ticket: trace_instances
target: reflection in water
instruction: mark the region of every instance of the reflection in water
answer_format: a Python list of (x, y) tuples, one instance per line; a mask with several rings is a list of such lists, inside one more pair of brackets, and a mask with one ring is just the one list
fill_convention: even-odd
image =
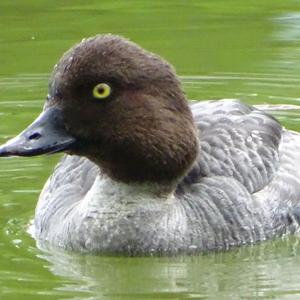
[(276, 39), (288, 42), (299, 42), (300, 36), (300, 13), (289, 13), (279, 17), (275, 18), (274, 17), (274, 21), (279, 23), (281, 28), (281, 29), (277, 31), (274, 35)]
[(236, 299), (256, 297), (260, 298), (275, 297), (286, 294), (300, 295), (298, 279), (300, 275), (299, 265), (300, 261), (300, 251), (299, 238), (293, 237), (291, 238), (268, 242), (254, 246), (240, 248), (229, 252), (195, 256), (169, 257), (137, 257), (131, 258), (117, 257), (85, 256), (52, 249), (43, 251), (38, 257), (47, 260), (49, 264), (48, 268), (54, 274), (63, 278), (68, 278), (71, 282), (63, 283), (57, 290), (88, 293), (81, 295), (80, 299), (130, 299), (138, 299), (142, 296), (146, 299), (180, 299), (188, 299), (192, 298), (201, 299), (211, 298), (216, 299)]

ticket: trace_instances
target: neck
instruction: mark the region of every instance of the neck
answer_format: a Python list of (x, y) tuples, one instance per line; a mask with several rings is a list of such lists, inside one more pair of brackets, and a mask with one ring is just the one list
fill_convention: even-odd
[(117, 203), (123, 204), (132, 203), (143, 204), (151, 202), (161, 202), (168, 201), (173, 198), (173, 186), (154, 183), (149, 182), (145, 183), (140, 183), (136, 182), (126, 183), (119, 181), (113, 179), (106, 175), (101, 174), (96, 177), (93, 185), (85, 197), (84, 202), (89, 205), (93, 203), (92, 205), (102, 206), (106, 206), (106, 204)]
[(149, 129), (150, 137), (155, 137), (154, 141), (142, 140), (133, 132), (128, 140), (105, 147), (103, 152), (96, 156), (94, 153), (86, 156), (101, 168), (106, 175), (117, 182), (122, 182), (134, 186), (152, 186), (159, 190), (173, 190), (177, 184), (190, 169), (197, 157), (198, 153), (198, 142), (195, 129), (192, 126), (188, 127), (184, 125), (180, 128), (178, 125), (179, 130), (174, 129), (174, 136), (165, 136), (163, 130), (162, 137)]

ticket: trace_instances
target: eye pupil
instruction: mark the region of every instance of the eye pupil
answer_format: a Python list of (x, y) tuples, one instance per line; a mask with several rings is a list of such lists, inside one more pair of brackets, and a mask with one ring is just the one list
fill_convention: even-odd
[(102, 87), (98, 88), (98, 92), (99, 94), (103, 94), (105, 90), (103, 89), (105, 88)]

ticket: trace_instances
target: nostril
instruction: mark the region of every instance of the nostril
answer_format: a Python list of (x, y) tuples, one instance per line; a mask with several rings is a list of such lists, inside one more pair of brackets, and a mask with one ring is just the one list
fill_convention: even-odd
[(41, 134), (37, 132), (35, 133), (33, 133), (33, 134), (29, 136), (29, 140), (39, 139), (41, 136)]

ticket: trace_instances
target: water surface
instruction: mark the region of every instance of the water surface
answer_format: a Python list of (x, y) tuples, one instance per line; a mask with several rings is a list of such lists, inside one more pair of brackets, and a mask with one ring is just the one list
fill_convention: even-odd
[[(297, 107), (300, 99), (300, 2), (292, 0), (263, 0), (243, 1), (237, 0), (169, 1), (66, 1), (2, 0), (0, 4), (0, 110), (0, 142), (12, 137), (30, 123), (41, 110), (47, 91), (48, 76), (56, 60), (72, 45), (85, 37), (106, 32), (121, 34), (168, 59), (176, 68), (189, 98), (195, 100), (226, 98), (238, 98), (249, 104), (292, 105), (288, 106), (272, 106), (272, 113), (288, 128), (300, 131), (300, 111)], [(299, 237), (288, 237), (226, 252), (195, 256), (134, 258), (87, 256), (64, 252), (46, 251), (38, 248), (27, 232), (28, 224), (33, 215), (39, 193), (60, 155), (31, 158), (12, 158), (0, 160), (0, 280), (0, 299), (262, 299), (300, 299), (300, 254)]]

